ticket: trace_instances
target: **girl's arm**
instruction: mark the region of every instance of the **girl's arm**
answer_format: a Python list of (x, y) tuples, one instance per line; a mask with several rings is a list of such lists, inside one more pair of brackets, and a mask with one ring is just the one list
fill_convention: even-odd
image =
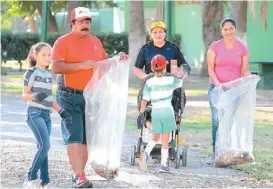
[(56, 101), (54, 99), (53, 104), (53, 109), (54, 109), (58, 112), (60, 112), (62, 108), (58, 105)]
[(251, 75), (250, 71), (249, 73), (248, 62), (248, 56), (243, 56), (242, 59), (242, 65), (241, 72), (241, 76), (244, 77)]
[(60, 107), (54, 99), (53, 104), (53, 109), (55, 109), (59, 114), (63, 121), (64, 121), (71, 124), (72, 122), (72, 117), (70, 113)]
[(31, 101), (40, 102), (44, 100), (48, 95), (45, 93), (41, 93), (31, 94), (31, 86), (24, 86), (22, 97), (23, 100), (26, 101)]
[(31, 86), (24, 86), (22, 95), (22, 99), (25, 101), (33, 101), (34, 99), (32, 94), (31, 93)]

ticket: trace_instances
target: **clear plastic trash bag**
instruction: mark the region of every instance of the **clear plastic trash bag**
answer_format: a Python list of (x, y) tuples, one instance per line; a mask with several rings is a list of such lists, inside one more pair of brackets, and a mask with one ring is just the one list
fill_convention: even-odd
[(257, 84), (260, 79), (258, 76), (248, 76), (225, 83), (220, 87), (215, 87), (212, 91), (210, 97), (213, 105), (217, 108), (218, 112), (219, 125), (218, 127), (216, 140), (215, 159), (215, 165), (218, 167), (224, 167), (237, 165), (242, 164), (253, 163), (255, 160), (253, 154), (253, 145), (254, 123), (254, 116), (256, 101), (256, 90)]
[[(86, 104), (85, 111), (87, 145), (88, 149), (89, 159), (95, 172), (99, 175), (107, 179), (114, 179), (118, 174), (118, 169), (120, 166), (120, 160), (123, 135), (125, 126), (127, 107), (128, 86), (129, 74), (129, 60), (119, 62), (117, 58), (113, 58), (98, 62), (98, 65), (100, 65), (87, 85), (84, 91), (84, 96)], [(114, 63), (114, 67), (110, 65)]]

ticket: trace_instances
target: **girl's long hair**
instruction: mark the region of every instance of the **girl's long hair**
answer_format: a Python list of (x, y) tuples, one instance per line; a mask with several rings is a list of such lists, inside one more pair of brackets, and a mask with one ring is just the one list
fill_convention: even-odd
[(47, 47), (51, 49), (51, 47), (48, 43), (42, 42), (40, 42), (32, 46), (29, 52), (28, 57), (29, 68), (35, 66), (37, 63), (34, 57), (34, 54), (38, 54), (42, 48), (46, 46)]

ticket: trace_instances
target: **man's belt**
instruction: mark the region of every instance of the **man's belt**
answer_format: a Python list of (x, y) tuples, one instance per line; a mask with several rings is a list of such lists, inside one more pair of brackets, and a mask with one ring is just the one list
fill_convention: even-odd
[(67, 87), (59, 87), (59, 90), (64, 91), (75, 94), (83, 94), (83, 91), (81, 90), (79, 90)]

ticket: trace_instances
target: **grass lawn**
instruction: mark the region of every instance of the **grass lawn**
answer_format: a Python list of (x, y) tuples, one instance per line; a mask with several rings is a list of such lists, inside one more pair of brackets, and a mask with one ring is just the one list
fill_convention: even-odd
[[(273, 111), (273, 107), (260, 107), (256, 109), (255, 118), (254, 141), (254, 147), (253, 151), (255, 159), (255, 164), (243, 165), (238, 166), (234, 166), (234, 169), (241, 170), (245, 172), (250, 173), (255, 178), (259, 180), (269, 180), (273, 183), (273, 150), (272, 146), (273, 142), (273, 117), (271, 116)], [(192, 146), (196, 145), (204, 149), (205, 154), (211, 155), (211, 122), (209, 116), (192, 116), (190, 117), (186, 117), (183, 120), (184, 129), (182, 128), (185, 132), (185, 134), (182, 134), (182, 139), (184, 135), (184, 141), (187, 145)]]
[[(12, 61), (7, 61), (7, 63), (3, 63), (2, 61), (2, 67), (9, 67), (15, 70), (19, 70), (20, 66), (20, 64), (16, 61), (10, 60)], [(22, 61), (22, 67), (23, 69), (27, 69), (28, 67), (28, 65), (26, 61)]]
[(23, 87), (23, 76), (21, 75), (10, 75), (8, 76), (1, 76), (1, 92), (20, 93), (22, 93)]
[[(17, 93), (21, 93), (23, 88), (22, 86), (23, 82), (23, 75), (8, 75), (6, 76), (2, 76), (1, 79), (1, 91), (6, 92)], [(186, 96), (194, 96), (207, 95), (207, 90), (189, 89), (190, 90), (186, 90)], [(129, 88), (128, 93), (128, 95), (132, 96), (136, 96), (138, 95), (139, 89), (133, 88)], [(53, 94), (57, 93), (56, 92), (56, 86), (57, 85), (53, 84)]]

